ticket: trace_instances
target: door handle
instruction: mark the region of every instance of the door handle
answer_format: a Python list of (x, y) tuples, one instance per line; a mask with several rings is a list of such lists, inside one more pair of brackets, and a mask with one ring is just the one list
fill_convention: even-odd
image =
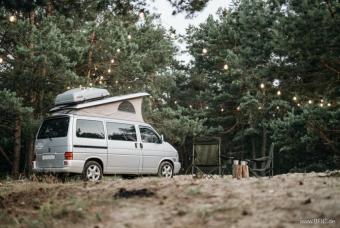
[(135, 144), (135, 148), (137, 148), (138, 147), (136, 142)]
[(143, 144), (141, 142), (140, 144), (140, 148), (143, 148)]

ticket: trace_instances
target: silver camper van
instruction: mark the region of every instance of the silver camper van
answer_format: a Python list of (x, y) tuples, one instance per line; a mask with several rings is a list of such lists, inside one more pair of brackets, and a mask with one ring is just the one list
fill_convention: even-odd
[(54, 108), (51, 110), (52, 115), (44, 120), (37, 134), (35, 145), (36, 158), (33, 165), (36, 172), (75, 173), (81, 174), (85, 180), (95, 181), (100, 180), (103, 174), (153, 174), (168, 178), (179, 172), (181, 166), (176, 149), (168, 143), (148, 124), (143, 121), (141, 110), (142, 100), (148, 93), (139, 93), (113, 97), (108, 97), (108, 92), (102, 89), (88, 88), (71, 89), (57, 96)]

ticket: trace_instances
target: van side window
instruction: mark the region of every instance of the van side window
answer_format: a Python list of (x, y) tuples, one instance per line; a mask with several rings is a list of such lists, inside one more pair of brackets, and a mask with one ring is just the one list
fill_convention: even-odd
[(158, 135), (151, 129), (146, 127), (141, 127), (141, 126), (139, 127), (141, 136), (142, 142), (149, 143), (155, 143), (160, 144), (162, 142)]
[(118, 123), (108, 122), (107, 125), (108, 139), (111, 140), (131, 141), (137, 141), (137, 139), (135, 127), (134, 125), (128, 124)]
[(118, 110), (121, 111), (133, 113), (135, 113), (135, 110), (133, 104), (128, 101), (123, 101), (120, 105), (119, 103)]
[(76, 123), (76, 136), (82, 138), (105, 139), (104, 127), (102, 122), (101, 121), (87, 120), (78, 119)]

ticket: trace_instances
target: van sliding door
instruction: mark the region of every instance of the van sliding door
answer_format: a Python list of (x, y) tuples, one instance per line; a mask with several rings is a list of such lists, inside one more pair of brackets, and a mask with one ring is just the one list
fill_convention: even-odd
[(108, 160), (107, 165), (110, 173), (125, 174), (139, 174), (139, 169), (141, 157), (141, 153), (137, 146), (137, 139), (135, 125), (131, 124), (112, 122), (107, 122), (108, 148)]
[(73, 139), (73, 159), (78, 160), (86, 160), (89, 158), (99, 158), (103, 162), (104, 166), (104, 171), (107, 171), (105, 166), (107, 157), (107, 143), (105, 138), (105, 134), (104, 125), (103, 121), (92, 119), (83, 119), (77, 118), (74, 122), (75, 128), (74, 126)]

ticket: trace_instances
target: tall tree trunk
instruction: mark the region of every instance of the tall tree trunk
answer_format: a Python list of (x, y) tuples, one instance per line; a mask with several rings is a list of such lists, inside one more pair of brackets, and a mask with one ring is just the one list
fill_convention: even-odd
[(93, 48), (94, 42), (95, 44), (96, 34), (94, 30), (91, 35), (91, 41), (88, 54), (88, 67), (87, 78), (90, 79), (91, 75), (92, 62)]
[(12, 174), (14, 178), (17, 178), (19, 175), (20, 158), (21, 148), (21, 121), (20, 116), (17, 116), (15, 120), (14, 137), (14, 147), (13, 154), (14, 152), (13, 161)]
[(262, 157), (266, 156), (267, 144), (267, 130), (264, 126), (263, 128), (262, 135), (262, 142), (261, 155)]
[(29, 137), (27, 141), (27, 154), (26, 161), (27, 169), (27, 173), (29, 176), (32, 172), (33, 166), (32, 161), (33, 163), (34, 147), (34, 138), (32, 133), (29, 133)]
[[(255, 159), (256, 157), (256, 143), (255, 136), (252, 136), (251, 140), (252, 152), (252, 159)], [(253, 162), (252, 164), (252, 168), (255, 169), (257, 168), (256, 163), (257, 162)]]

